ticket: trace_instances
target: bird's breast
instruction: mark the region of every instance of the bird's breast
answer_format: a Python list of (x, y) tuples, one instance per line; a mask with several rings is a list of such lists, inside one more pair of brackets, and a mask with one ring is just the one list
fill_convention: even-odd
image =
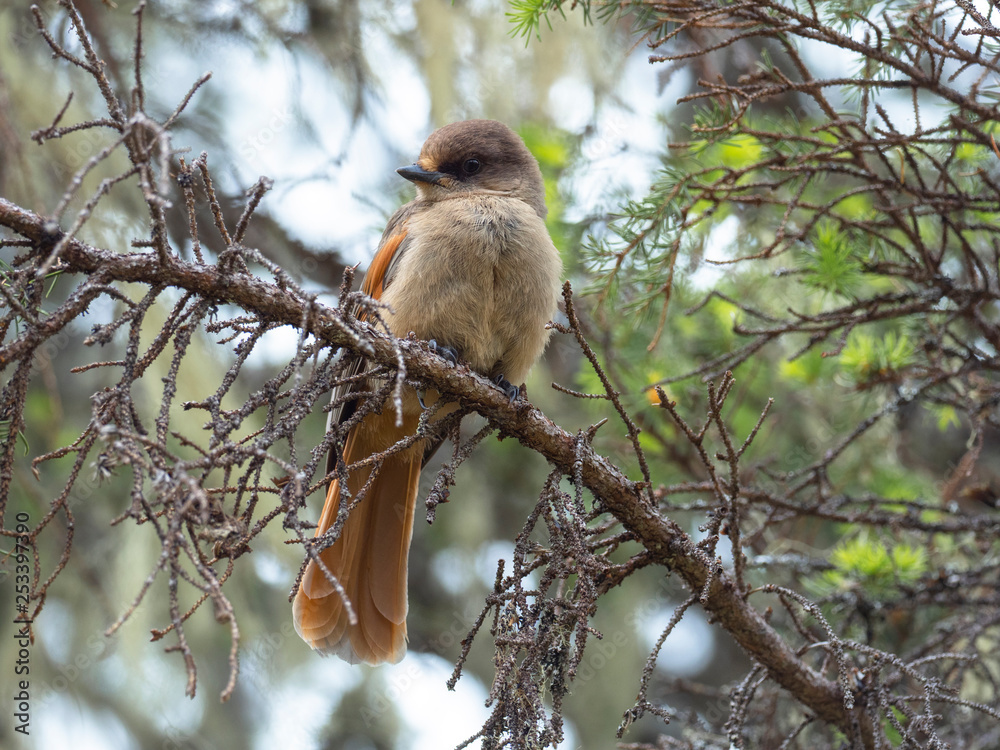
[(483, 254), (489, 262), (500, 263), (505, 255), (516, 250), (518, 243), (518, 235), (524, 224), (512, 211), (504, 212), (476, 207), (469, 218), (470, 251)]
[[(479, 200), (445, 200), (415, 216), (407, 237), (410, 244), (399, 264), (398, 271), (382, 298), (393, 310), (389, 327), (400, 337), (412, 331), (419, 337), (457, 348), (475, 369), (488, 374), (510, 358), (510, 354), (525, 337), (538, 339), (538, 352), (547, 336), (543, 328), (554, 311), (562, 265), (541, 218), (522, 200), (487, 198)], [(528, 368), (520, 366), (506, 369), (518, 376)]]

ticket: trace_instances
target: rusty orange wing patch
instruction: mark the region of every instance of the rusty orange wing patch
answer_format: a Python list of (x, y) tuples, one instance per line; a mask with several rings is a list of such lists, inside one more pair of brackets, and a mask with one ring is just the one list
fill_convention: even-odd
[(386, 284), (386, 276), (392, 260), (407, 234), (407, 230), (401, 229), (390, 236), (382, 243), (371, 263), (365, 276), (362, 287), (362, 291), (375, 299), (380, 299)]

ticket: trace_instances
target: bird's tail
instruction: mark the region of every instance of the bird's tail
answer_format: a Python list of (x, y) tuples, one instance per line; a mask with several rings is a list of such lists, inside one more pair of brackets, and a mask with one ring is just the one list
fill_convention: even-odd
[[(356, 624), (351, 624), (345, 602), (314, 560), (308, 564), (293, 604), (293, 615), (296, 632), (313, 648), (325, 654), (334, 654), (351, 663), (397, 663), (406, 652), (407, 564), (422, 453), (412, 447), (386, 456), (374, 476), (370, 464), (352, 472), (346, 481), (351, 500), (368, 484), (364, 496), (348, 517), (336, 542), (317, 556), (343, 588), (357, 616)], [(376, 452), (366, 439), (366, 425), (360, 424), (353, 429), (345, 444), (344, 459), (348, 465)], [(333, 481), (330, 485), (316, 535), (323, 535), (336, 520), (340, 504), (340, 481)]]

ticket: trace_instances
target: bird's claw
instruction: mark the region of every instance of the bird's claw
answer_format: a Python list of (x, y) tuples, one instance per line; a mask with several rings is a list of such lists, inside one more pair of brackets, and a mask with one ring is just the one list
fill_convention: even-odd
[(509, 404), (513, 404), (520, 392), (519, 388), (508, 381), (501, 373), (492, 378), (492, 382), (500, 388), (509, 399)]
[[(454, 365), (458, 365), (459, 357), (458, 350), (451, 346), (439, 344), (435, 339), (430, 339), (427, 343), (430, 350)], [(427, 410), (427, 406), (424, 401), (425, 391), (417, 391), (416, 395), (418, 402), (423, 410)]]
[(459, 359), (458, 350), (451, 346), (439, 344), (434, 339), (430, 339), (428, 342), (429, 349), (453, 364), (457, 364)]

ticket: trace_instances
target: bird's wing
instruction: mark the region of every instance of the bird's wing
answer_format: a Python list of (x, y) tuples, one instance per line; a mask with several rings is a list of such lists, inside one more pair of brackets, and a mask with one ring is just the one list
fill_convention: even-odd
[(418, 208), (414, 201), (400, 208), (390, 219), (381, 237), (378, 249), (363, 280), (362, 291), (375, 299), (380, 299), (385, 288), (390, 284), (398, 266), (399, 260), (411, 244), (408, 232), (408, 220)]
[[(362, 282), (362, 292), (378, 301), (394, 276), (400, 259), (410, 244), (407, 227), (407, 220), (416, 209), (415, 202), (410, 202), (397, 210), (389, 220), (380, 240), (379, 246)], [(327, 422), (327, 432), (349, 419), (356, 409), (356, 400), (345, 400), (330, 409)], [(342, 349), (338, 357), (351, 356), (352, 360), (342, 372), (342, 377), (349, 378), (360, 374), (367, 365), (367, 361)], [(335, 388), (331, 394), (331, 402), (339, 401), (352, 391), (366, 388), (365, 380), (359, 379)], [(332, 471), (336, 466), (339, 451), (336, 446), (329, 453), (327, 461), (327, 472)], [(358, 316), (363, 320), (367, 318), (362, 311)]]

